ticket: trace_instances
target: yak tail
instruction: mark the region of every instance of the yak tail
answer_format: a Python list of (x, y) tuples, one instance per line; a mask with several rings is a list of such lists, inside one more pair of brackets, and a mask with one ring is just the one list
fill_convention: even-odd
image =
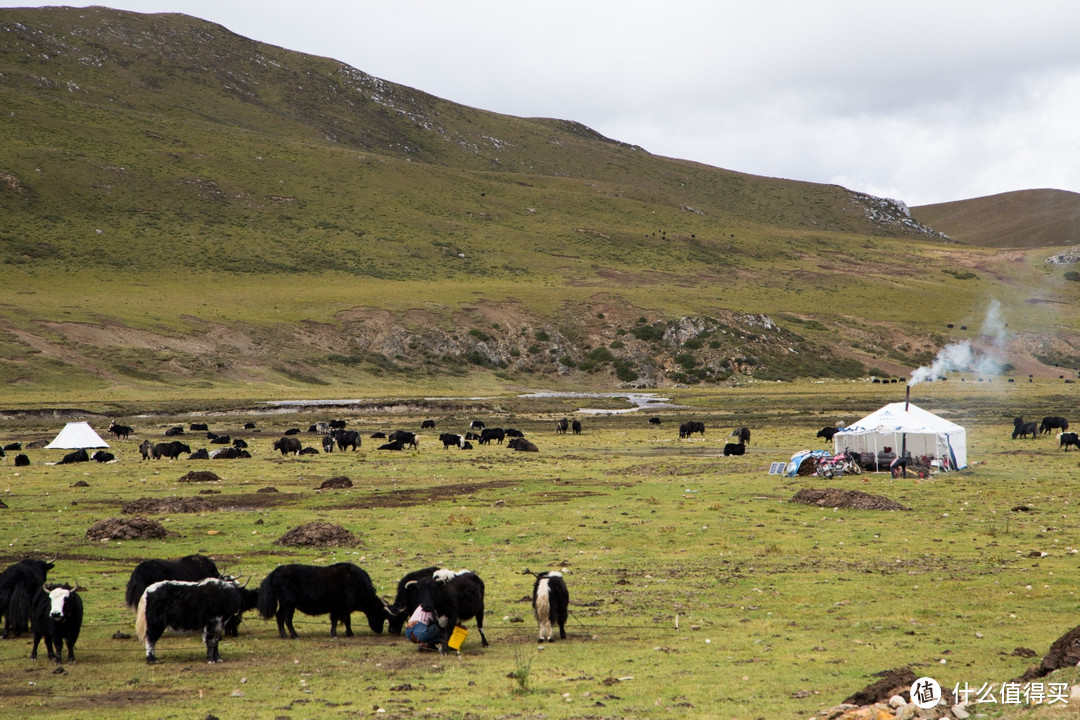
[(9, 623), (16, 633), (20, 633), (26, 631), (31, 619), (32, 611), (32, 598), (29, 592), (20, 584), (14, 588), (10, 597), (8, 611)]
[(147, 634), (147, 623), (146, 612), (147, 596), (145, 591), (137, 604), (135, 630), (140, 642), (145, 642)]
[(139, 603), (142, 594), (145, 590), (145, 587), (142, 588), (142, 592), (140, 592), (140, 585), (133, 576), (127, 584), (125, 594), (125, 602), (128, 608), (132, 610), (136, 609)]
[(276, 570), (266, 576), (259, 588), (258, 595), (257, 608), (260, 615), (265, 621), (274, 617), (277, 609), (277, 599), (273, 587), (273, 580)]
[(535, 602), (535, 611), (538, 622), (542, 623), (550, 618), (551, 614), (549, 581), (545, 578), (540, 580), (537, 588)]

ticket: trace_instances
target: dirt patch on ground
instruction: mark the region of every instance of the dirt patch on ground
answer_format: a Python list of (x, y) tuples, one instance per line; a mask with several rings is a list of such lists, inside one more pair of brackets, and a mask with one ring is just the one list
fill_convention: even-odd
[(1080, 625), (1070, 630), (1053, 643), (1050, 649), (1038, 666), (1032, 666), (1021, 677), (1017, 678), (1016, 682), (1023, 684), (1045, 676), (1059, 669), (1066, 668), (1073, 668), (1080, 664)]
[(295, 528), (287, 532), (280, 538), (274, 542), (274, 544), (287, 547), (356, 547), (360, 545), (360, 540), (349, 531), (338, 525), (320, 521), (316, 521)]
[(819, 489), (805, 488), (796, 493), (791, 499), (792, 502), (830, 508), (838, 508), (868, 510), (910, 510), (912, 509), (883, 496), (874, 495), (855, 490), (847, 491), (837, 488), (823, 488)]
[(178, 482), (188, 483), (193, 482), (218, 482), (222, 479), (218, 475), (210, 471), (191, 471), (178, 479)]
[(354, 487), (352, 482), (347, 476), (335, 476), (323, 482), (317, 489), (323, 490), (326, 489), (344, 489)]
[(143, 515), (177, 513), (193, 513), (211, 511), (215, 509), (214, 504), (204, 498), (193, 497), (189, 498), (181, 498), (174, 496), (163, 498), (142, 498), (125, 504), (121, 510), (122, 514), (131, 515)]
[(496, 481), (468, 483), (456, 483), (451, 485), (389, 491), (369, 495), (361, 500), (339, 507), (343, 509), (356, 508), (369, 508), (408, 507), (442, 501), (459, 496), (475, 494), (494, 489), (513, 486), (517, 484), (513, 479), (503, 481)]
[(100, 521), (89, 528), (86, 532), (87, 539), (95, 541), (110, 540), (150, 539), (163, 539), (169, 535), (163, 525), (156, 520), (140, 516), (128, 518), (111, 518)]
[(900, 695), (910, 702), (910, 687), (919, 678), (908, 666), (876, 673), (881, 679), (872, 683), (844, 700), (845, 704), (864, 706), (872, 705), (879, 702), (886, 702), (894, 695)]

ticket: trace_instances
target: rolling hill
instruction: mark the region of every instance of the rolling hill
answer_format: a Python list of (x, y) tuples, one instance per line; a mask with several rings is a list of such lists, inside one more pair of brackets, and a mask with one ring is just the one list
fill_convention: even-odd
[(1041, 189), (1019, 191), (966, 200), (914, 207), (910, 210), (915, 218), (947, 234), (956, 241), (984, 247), (1005, 248), (1030, 248), (1080, 244), (1080, 194), (1059, 190)]
[(945, 326), (971, 325), (973, 342), (991, 297), (1013, 318), (1017, 366), (1048, 372), (1078, 356), (1075, 325), (1059, 308), (1076, 301), (1075, 283), (1049, 282), (1041, 258), (957, 244), (965, 229), (944, 233), (913, 218), (901, 204), (833, 186), (762, 177), (657, 156), (568, 120), (512, 117), (473, 109), (368, 75), (347, 65), (242, 38), (219, 26), (180, 14), (143, 15), (100, 8), (0, 9), (0, 59), (5, 111), (0, 119), (0, 258), (10, 282), (0, 313), (0, 379), (14, 394), (65, 393), (104, 395), (153, 389), (181, 394), (258, 386), (263, 394), (329, 393), (347, 387), (574, 384), (599, 387), (907, 373), (954, 339)]

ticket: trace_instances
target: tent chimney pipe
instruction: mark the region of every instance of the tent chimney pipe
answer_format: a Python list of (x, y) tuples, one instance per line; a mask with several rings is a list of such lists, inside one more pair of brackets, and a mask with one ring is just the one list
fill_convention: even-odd
[(907, 384), (906, 388), (905, 411), (907, 413), (910, 401), (910, 394), (911, 386)]

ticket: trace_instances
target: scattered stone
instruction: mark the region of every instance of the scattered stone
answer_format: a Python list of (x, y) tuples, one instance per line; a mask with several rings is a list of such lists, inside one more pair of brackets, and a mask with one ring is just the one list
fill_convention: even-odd
[(320, 521), (315, 521), (295, 528), (287, 532), (273, 544), (291, 547), (306, 546), (338, 546), (355, 547), (360, 544), (359, 539), (349, 531), (338, 525)]
[(823, 507), (868, 510), (898, 510), (909, 511), (912, 509), (885, 497), (870, 494), (855, 490), (848, 491), (837, 488), (823, 488), (819, 489), (805, 488), (797, 492), (790, 502), (794, 502)]
[(213, 472), (209, 471), (192, 471), (178, 479), (178, 482), (183, 482), (187, 483), (192, 482), (217, 482), (221, 480), (219, 476)]
[(171, 496), (158, 499), (150, 498), (142, 498), (125, 504), (121, 510), (122, 514), (141, 515), (176, 513), (192, 513), (212, 511), (215, 507), (209, 501), (198, 497), (182, 498)]
[(323, 482), (318, 489), (344, 489), (354, 487), (352, 482), (347, 476), (335, 476)]
[(167, 537), (167, 532), (162, 524), (156, 520), (144, 517), (133, 517), (129, 518), (112, 518), (100, 521), (86, 531), (87, 539), (96, 541), (107, 540), (153, 539), (161, 539)]
[(966, 720), (970, 718), (970, 714), (967, 710), (964, 704), (960, 703), (952, 706), (951, 711), (954, 717), (958, 720)]

